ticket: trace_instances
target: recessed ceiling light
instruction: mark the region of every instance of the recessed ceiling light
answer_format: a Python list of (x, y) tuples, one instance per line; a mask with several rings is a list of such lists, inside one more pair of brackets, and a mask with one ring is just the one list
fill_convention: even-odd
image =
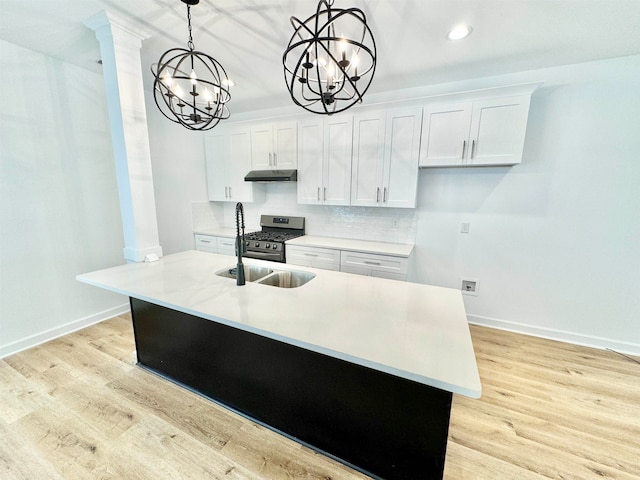
[(450, 30), (447, 36), (448, 40), (459, 40), (464, 38), (468, 36), (473, 32), (472, 27), (465, 25), (459, 25)]

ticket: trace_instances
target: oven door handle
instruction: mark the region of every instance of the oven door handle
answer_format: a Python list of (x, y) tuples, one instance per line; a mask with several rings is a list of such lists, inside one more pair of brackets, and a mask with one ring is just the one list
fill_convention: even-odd
[(250, 258), (264, 259), (268, 259), (276, 257), (277, 258), (277, 262), (280, 258), (280, 253), (265, 252), (255, 251), (248, 250), (246, 253), (243, 253), (243, 257)]

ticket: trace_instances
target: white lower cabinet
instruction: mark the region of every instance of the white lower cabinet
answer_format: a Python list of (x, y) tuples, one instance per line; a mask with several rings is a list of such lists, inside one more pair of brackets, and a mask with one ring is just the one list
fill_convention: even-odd
[(315, 247), (304, 247), (287, 245), (286, 250), (286, 263), (291, 264), (336, 271), (340, 271), (340, 250)]
[(340, 271), (350, 273), (406, 281), (408, 268), (408, 259), (404, 257), (378, 254), (374, 254), (343, 250), (341, 253), (341, 260)]
[(235, 256), (235, 239), (227, 237), (218, 237), (209, 235), (195, 234), (195, 249), (200, 251)]
[(286, 262), (290, 264), (363, 275), (406, 281), (408, 269), (408, 258), (391, 255), (367, 253), (363, 253), (355, 251), (316, 247), (291, 245), (286, 246)]

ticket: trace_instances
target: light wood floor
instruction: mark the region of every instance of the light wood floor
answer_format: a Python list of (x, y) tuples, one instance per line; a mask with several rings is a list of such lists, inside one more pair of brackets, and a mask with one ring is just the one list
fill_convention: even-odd
[[(52, 480), (61, 479), (275, 479), (351, 480), (368, 478), (135, 366), (133, 335), (128, 316), (115, 318), (0, 361), (0, 477), (4, 479)], [(640, 364), (612, 352), (585, 348), (479, 327), (471, 327), (483, 386), (483, 397), (478, 401), (454, 395), (445, 479), (501, 480), (556, 479), (640, 479)]]

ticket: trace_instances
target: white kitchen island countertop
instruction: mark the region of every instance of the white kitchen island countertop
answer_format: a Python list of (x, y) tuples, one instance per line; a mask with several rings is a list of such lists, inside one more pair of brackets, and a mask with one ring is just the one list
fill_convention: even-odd
[(365, 253), (380, 254), (405, 257), (409, 257), (414, 247), (412, 244), (403, 244), (362, 240), (310, 235), (305, 235), (286, 241), (287, 245), (305, 246), (312, 247), (328, 248), (361, 252)]
[(481, 384), (461, 293), (453, 289), (243, 258), (245, 264), (269, 266), (275, 270), (300, 270), (314, 273), (316, 278), (297, 288), (281, 288), (249, 282), (243, 287), (237, 287), (234, 279), (217, 276), (215, 272), (236, 266), (234, 257), (192, 250), (165, 256), (156, 262), (128, 264), (76, 276), (79, 281), (115, 292), (214, 321), (451, 392), (475, 398), (481, 396)]

